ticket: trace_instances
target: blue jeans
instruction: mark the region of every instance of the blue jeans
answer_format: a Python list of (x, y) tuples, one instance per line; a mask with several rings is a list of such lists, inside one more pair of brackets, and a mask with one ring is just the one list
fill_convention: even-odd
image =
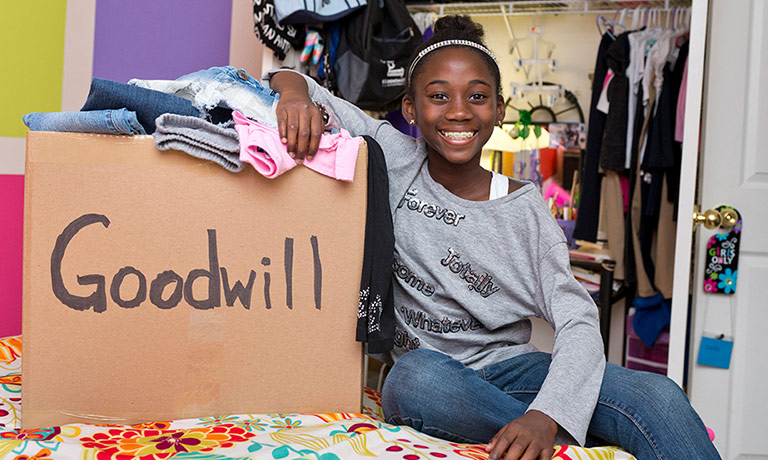
[(223, 108), (240, 111), (244, 115), (270, 127), (277, 127), (275, 111), (280, 95), (265, 86), (242, 69), (237, 69), (231, 66), (224, 67), (214, 67), (184, 75), (175, 80), (147, 80), (131, 79), (129, 84), (137, 87), (159, 91), (189, 100), (201, 111), (206, 112), (210, 115), (211, 111), (217, 108)]
[(81, 111), (89, 111), (125, 108), (136, 113), (137, 119), (147, 133), (152, 133), (156, 130), (155, 119), (164, 113), (172, 113), (180, 115), (201, 117), (201, 113), (188, 100), (172, 95), (105, 79), (93, 78), (88, 97)]
[(35, 131), (77, 132), (88, 133), (132, 135), (147, 134), (145, 130), (138, 120), (135, 112), (123, 108), (114, 110), (103, 110), (83, 112), (79, 111), (43, 113), (35, 112), (23, 115), (23, 122), (30, 130)]
[[(388, 423), (408, 425), (427, 434), (457, 442), (486, 443), (506, 424), (524, 413), (537, 394), (547, 374), (551, 359), (548, 353), (529, 353), (497, 363), (476, 371), (440, 352), (416, 349), (407, 353), (396, 362), (387, 377), (382, 392), (382, 407)], [(638, 460), (709, 459), (720, 459), (704, 425), (683, 392), (673, 381), (662, 375), (630, 370), (608, 363), (605, 372), (597, 404), (588, 429), (587, 446), (616, 445), (633, 454)]]

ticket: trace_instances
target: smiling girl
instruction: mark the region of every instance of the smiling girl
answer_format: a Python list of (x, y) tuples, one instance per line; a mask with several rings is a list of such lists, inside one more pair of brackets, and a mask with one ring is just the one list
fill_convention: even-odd
[[(395, 361), (382, 390), (382, 406), (388, 422), (411, 426), (427, 434), (459, 442), (486, 443), (491, 459), (551, 459), (554, 442), (587, 445), (619, 445), (640, 459), (719, 458), (703, 425), (682, 391), (671, 380), (659, 375), (632, 371), (605, 363), (595, 304), (571, 274), (566, 239), (534, 185), (489, 172), (480, 166), (481, 149), (505, 115), (497, 60), (482, 42), (483, 29), (467, 17), (448, 16), (437, 20), (434, 37), (422, 45), (409, 67), (407, 92), (402, 101), (402, 114), (422, 135), (418, 140), (399, 132), (388, 123), (371, 118), (350, 103), (336, 98), (311, 80), (291, 71), (271, 74), (271, 86), (282, 95), (277, 110), (280, 134), (297, 160), (315, 154), (323, 128), (322, 115), (309, 98), (327, 106), (352, 135), (371, 135), (382, 147), (387, 163), (395, 235), (394, 288), (396, 319), (395, 344), (390, 357)], [(530, 342), (532, 316), (544, 318), (556, 331), (552, 354), (537, 352)]]

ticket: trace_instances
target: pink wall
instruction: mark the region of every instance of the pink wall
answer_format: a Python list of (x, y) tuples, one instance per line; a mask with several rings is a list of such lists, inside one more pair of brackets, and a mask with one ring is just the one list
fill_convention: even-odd
[(21, 334), (22, 275), (22, 251), (24, 175), (0, 175), (0, 216), (3, 216), (0, 228), (0, 337), (15, 335)]

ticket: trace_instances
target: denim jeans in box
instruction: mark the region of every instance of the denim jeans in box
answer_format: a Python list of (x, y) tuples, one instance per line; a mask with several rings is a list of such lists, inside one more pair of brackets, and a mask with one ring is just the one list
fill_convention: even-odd
[(88, 97), (81, 111), (88, 111), (125, 108), (136, 113), (138, 121), (149, 135), (156, 130), (155, 119), (166, 112), (180, 115), (201, 117), (201, 113), (188, 100), (169, 94), (114, 81), (97, 78), (93, 78)]
[(195, 107), (209, 114), (215, 109), (221, 107), (233, 110), (238, 110), (246, 116), (270, 127), (277, 128), (277, 123), (275, 111), (279, 98), (279, 94), (264, 86), (242, 69), (237, 69), (231, 66), (224, 67), (214, 67), (185, 75), (175, 80), (147, 80), (131, 79), (128, 84), (145, 89), (151, 89), (190, 100)]
[[(424, 349), (416, 349), (404, 354), (393, 366), (386, 379), (382, 392), (382, 408), (388, 423), (411, 426), (427, 434), (462, 443), (487, 443), (507, 423), (523, 415), (542, 387), (551, 362), (551, 354), (538, 352), (525, 354), (476, 370), (467, 367), (443, 353)], [(587, 431), (587, 447), (602, 445), (617, 445), (641, 460), (690, 459), (713, 460), (721, 458), (709, 438), (705, 425), (691, 406), (685, 394), (672, 380), (663, 375), (627, 369), (607, 362), (596, 407)]]
[(134, 135), (147, 134), (144, 128), (138, 121), (136, 113), (123, 108), (113, 110), (79, 111), (41, 113), (37, 112), (30, 113), (23, 116), (23, 122), (30, 130), (35, 131), (77, 132), (88, 133)]

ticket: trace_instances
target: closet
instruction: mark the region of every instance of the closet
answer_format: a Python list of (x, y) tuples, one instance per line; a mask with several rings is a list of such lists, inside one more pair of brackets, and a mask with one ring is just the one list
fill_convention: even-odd
[[(583, 123), (582, 134), (587, 141), (570, 149), (558, 149), (554, 168), (559, 170), (556, 179), (564, 193), (576, 189), (579, 205), (573, 238), (602, 245), (615, 263), (611, 274), (616, 279), (614, 301), (628, 293), (628, 297), (603, 310), (602, 322), (610, 319), (609, 360), (630, 367), (665, 373), (668, 334), (662, 333), (658, 341), (659, 321), (669, 321), (675, 234), (675, 220), (681, 147), (672, 137), (682, 75), (688, 51), (688, 26), (690, 18), (690, 1), (644, 1), (639, 7), (628, 8), (626, 2), (566, 1), (523, 1), (444, 3), (407, 2), (411, 11), (420, 15), (469, 14), (484, 26), (488, 45), (499, 56), (507, 106), (507, 121), (520, 119), (519, 108), (530, 112), (532, 123), (557, 128), (552, 123)], [(655, 322), (651, 327), (643, 327), (643, 321), (634, 321), (640, 331), (625, 342), (626, 315), (637, 296), (642, 297), (639, 306), (650, 299), (658, 303), (641, 313), (646, 323)], [(631, 64), (634, 89), (628, 99), (615, 101), (622, 89), (626, 94), (630, 62), (629, 55), (620, 53), (629, 48), (628, 37), (633, 37), (636, 55)], [(648, 53), (656, 59), (646, 74), (665, 71), (665, 62), (669, 60), (666, 91), (662, 91), (661, 79), (643, 78)], [(518, 177), (516, 157), (503, 160), (503, 166), (493, 161), (490, 167)], [(632, 140), (634, 132), (640, 133), (644, 121), (656, 136), (648, 136), (654, 148), (645, 148), (645, 141)], [(638, 153), (648, 150), (650, 160), (657, 160), (663, 150), (668, 156), (664, 171), (654, 167)], [(610, 109), (596, 110), (597, 102), (612, 84), (614, 88)], [(636, 190), (636, 228), (631, 228), (631, 191)], [(627, 114), (635, 115), (635, 100), (640, 101), (637, 128), (627, 129), (634, 124)], [(660, 96), (642, 99), (637, 89), (657, 92)], [(609, 63), (622, 71), (614, 83)], [(543, 148), (538, 161), (542, 169), (548, 169)], [(645, 199), (652, 184), (656, 205)], [(609, 47), (617, 38), (625, 42), (613, 46), (611, 56), (606, 56)], [(658, 342), (653, 349), (640, 345), (639, 334), (649, 345)], [(669, 190), (661, 190), (666, 177), (671, 177)], [(658, 40), (667, 46), (663, 49), (654, 45)], [(682, 50), (681, 65), (674, 62)], [(507, 168), (509, 160), (514, 161), (515, 168)], [(578, 277), (583, 276), (578, 268), (573, 268)], [(605, 93), (602, 104), (608, 106)], [(641, 187), (646, 194), (640, 199)]]

